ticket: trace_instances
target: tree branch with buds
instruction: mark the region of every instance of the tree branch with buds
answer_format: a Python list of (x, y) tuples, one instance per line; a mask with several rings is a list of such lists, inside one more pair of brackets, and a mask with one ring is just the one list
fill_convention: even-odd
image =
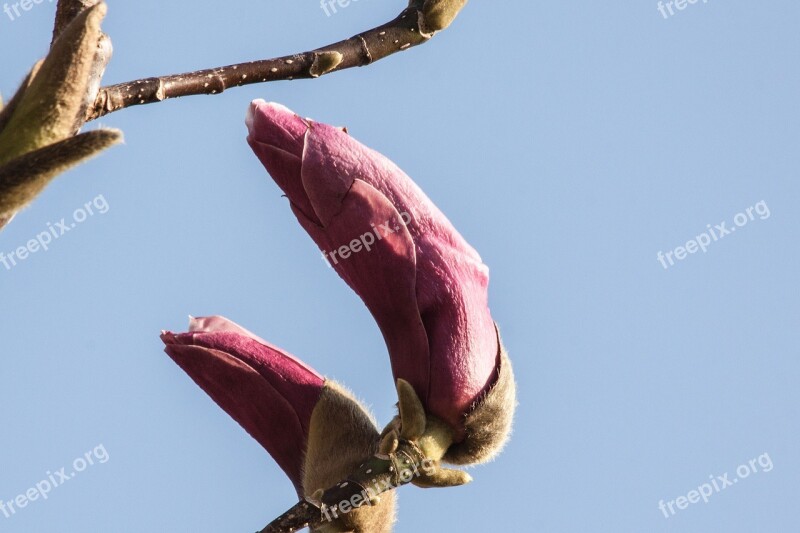
[(305, 528), (317, 528), (338, 518), (340, 514), (346, 514), (365, 505), (376, 505), (380, 500), (380, 495), (410, 483), (423, 488), (460, 486), (470, 482), (472, 478), (466, 472), (442, 467), (440, 461), (453, 442), (452, 432), (442, 422), (427, 414), (421, 401), (412, 386), (400, 378), (397, 384), (399, 415), (383, 431), (378, 454), (365, 460), (357, 470), (328, 490), (320, 490), (310, 498), (301, 501), (277, 518), (258, 533), (292, 533)]
[[(79, 134), (85, 123), (125, 108), (191, 95), (216, 95), (232, 87), (285, 80), (312, 79), (344, 69), (364, 66), (425, 43), (452, 23), (468, 0), (414, 0), (392, 21), (344, 40), (306, 52), (181, 74), (153, 77), (102, 87), (101, 81), (112, 53), (110, 39), (100, 30), (107, 6), (102, 0), (58, 0), (49, 56), (34, 66), (14, 96), (4, 107), (0, 101), (0, 229), (28, 204), (58, 175), (122, 140), (121, 132), (106, 128)], [(427, 413), (413, 386), (401, 379), (397, 381), (400, 414), (382, 433), (377, 455), (366, 457), (360, 467), (337, 484), (304, 499), (264, 528), (260, 533), (292, 533), (306, 527), (317, 528), (359, 507), (377, 504), (381, 495), (409, 483), (425, 488), (459, 486), (472, 480), (465, 472), (440, 466), (455, 438), (448, 424)]]
[(449, 26), (468, 0), (412, 0), (409, 6), (392, 21), (342, 41), (311, 51), (291, 55), (180, 74), (136, 80), (102, 88), (87, 116), (87, 122), (127, 107), (158, 102), (171, 98), (194, 95), (212, 95), (221, 93), (229, 88), (252, 84), (288, 80), (316, 78), (340, 70), (368, 65), (396, 53), (427, 42), (437, 32)]
[[(43, 63), (37, 64), (10, 103), (4, 109), (0, 101), (0, 229), (12, 219), (14, 214), (31, 202), (56, 175), (121, 140), (121, 133), (98, 135), (94, 132), (87, 133), (80, 141), (64, 143), (58, 153), (59, 166), (49, 165), (46, 172), (39, 172), (25, 161), (12, 161), (25, 155), (33, 162), (42, 161), (42, 154), (30, 153), (75, 135), (85, 123), (121, 109), (183, 96), (218, 94), (232, 87), (277, 81), (316, 78), (339, 70), (366, 65), (426, 42), (437, 32), (448, 28), (468, 0), (410, 0), (409, 5), (393, 21), (345, 40), (308, 52), (186, 73), (141, 79), (105, 87), (100, 83), (111, 56), (111, 40), (99, 30), (107, 7), (102, 0), (58, 0), (50, 53)], [(29, 103), (26, 115), (22, 112), (24, 99)], [(40, 65), (45, 65), (40, 75), (36, 74)]]

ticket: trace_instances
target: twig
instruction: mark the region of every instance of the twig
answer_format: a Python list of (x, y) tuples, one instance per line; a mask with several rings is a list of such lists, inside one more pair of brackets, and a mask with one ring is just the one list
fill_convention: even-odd
[(201, 94), (210, 95), (218, 94), (229, 88), (252, 84), (306, 78), (315, 78), (331, 72), (370, 64), (393, 54), (427, 42), (435, 32), (445, 28), (463, 6), (465, 0), (447, 3), (451, 12), (444, 23), (439, 12), (425, 20), (426, 0), (412, 0), (411, 5), (391, 22), (331, 45), (315, 50), (303, 53), (181, 74), (147, 78), (101, 88), (94, 104), (87, 112), (87, 121), (93, 120), (112, 112), (133, 106), (158, 102), (171, 98)]
[(319, 495), (319, 502), (308, 500), (301, 501), (257, 533), (293, 533), (304, 528), (317, 528), (338, 518), (340, 514), (346, 514), (360, 507), (377, 503), (380, 494), (400, 487), (423, 475), (420, 471), (426, 469), (427, 458), (417, 445), (409, 441), (401, 440), (396, 451), (387, 455), (376, 455), (370, 458), (354, 473), (344, 480)]

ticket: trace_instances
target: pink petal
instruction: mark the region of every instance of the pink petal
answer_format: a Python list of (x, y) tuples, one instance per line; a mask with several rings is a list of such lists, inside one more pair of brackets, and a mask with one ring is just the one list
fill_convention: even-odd
[[(338, 273), (364, 301), (378, 323), (388, 346), (395, 377), (410, 381), (430, 411), (447, 421), (459, 432), (465, 414), (495, 380), (498, 363), (498, 339), (488, 306), (488, 270), (480, 257), (422, 191), (402, 170), (381, 154), (366, 147), (338, 128), (302, 119), (284, 107), (259, 101), (252, 103), (248, 118), (249, 141), (258, 157), (289, 198), (296, 216), (324, 253), (349, 245), (371, 229), (406, 213), (412, 218), (410, 224), (377, 242), (371, 251), (356, 253), (334, 265)], [(301, 132), (305, 138), (300, 149)], [(297, 156), (301, 158), (298, 172)]]
[(307, 440), (311, 415), (321, 393), (324, 382), (323, 378), (296, 358), (267, 343), (235, 324), (220, 317), (193, 319), (192, 324), (194, 331), (182, 334), (164, 333), (162, 339), (166, 345), (166, 351), (206, 393), (266, 449), (288, 476), (300, 495), (301, 489), (303, 457)]
[[(332, 254), (353, 240), (363, 236), (362, 244), (374, 240), (369, 251), (364, 248), (344, 259), (334, 255), (329, 261), (337, 272), (362, 299), (378, 323), (391, 354), (403, 354), (403, 357), (392, 357), (393, 372), (411, 383), (424, 399), (427, 395), (430, 379), (430, 354), (427, 335), (420, 315), (415, 287), (416, 283), (416, 256), (412, 239), (407, 229), (397, 222), (399, 215), (392, 205), (379, 191), (362, 181), (356, 180), (344, 200), (339, 214), (328, 221), (326, 228), (321, 228), (295, 211), (298, 220), (322, 250)], [(385, 230), (379, 227), (387, 221), (396, 221), (390, 226), (397, 231), (384, 234)], [(382, 236), (378, 240), (376, 231)]]

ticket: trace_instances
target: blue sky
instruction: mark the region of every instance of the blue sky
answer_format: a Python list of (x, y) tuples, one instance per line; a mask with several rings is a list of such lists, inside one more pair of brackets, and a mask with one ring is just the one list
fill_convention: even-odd
[[(498, 461), (472, 470), (473, 485), (444, 491), (402, 490), (398, 531), (703, 532), (793, 531), (800, 478), (798, 303), (800, 200), (798, 3), (781, 0), (763, 4), (734, 0), (691, 3), (665, 18), (655, 2), (493, 2), (472, 0), (452, 28), (426, 45), (370, 66), (314, 80), (245, 87), (214, 97), (196, 97), (126, 110), (100, 120), (125, 131), (126, 143), (60, 178), (0, 235), (0, 251), (8, 253), (100, 196), (108, 206), (8, 271), (0, 264), (3, 317), (0, 326), (0, 500), (8, 501), (88, 452), (95, 464), (9, 518), (0, 514), (0, 531), (133, 531), (253, 532), (293, 504), (292, 486), (262, 448), (207, 398), (163, 352), (159, 330), (185, 328), (188, 315), (224, 314), (357, 391), (384, 424), (392, 415), (395, 400), (383, 338), (360, 300), (328, 269), (245, 142), (244, 112), (254, 97), (277, 101), (318, 120), (347, 126), (353, 136), (393, 158), (429, 194), (491, 267), (490, 302), (518, 374), (520, 404), (513, 441)], [(361, 0), (328, 17), (315, 0), (212, 2), (111, 2), (105, 28), (116, 46), (106, 83), (293, 53), (331, 42), (391, 19), (405, 3)], [(48, 45), (55, 4), (44, 1), (14, 20), (0, 12), (0, 90), (7, 96)], [(681, 510), (677, 499), (722, 476), (732, 484)], [(692, 254), (677, 251), (724, 221), (731, 232)], [(657, 253), (671, 252), (675, 264), (664, 269)], [(674, 515), (658, 507), (673, 502)]]

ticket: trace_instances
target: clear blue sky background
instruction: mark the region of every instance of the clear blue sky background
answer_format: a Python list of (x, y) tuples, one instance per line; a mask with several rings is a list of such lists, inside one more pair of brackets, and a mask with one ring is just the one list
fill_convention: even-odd
[[(0, 266), (0, 499), (7, 501), (100, 443), (110, 456), (8, 519), (0, 513), (0, 531), (253, 532), (295, 502), (290, 484), (265, 452), (163, 354), (160, 329), (184, 330), (187, 315), (224, 314), (357, 390), (384, 424), (391, 416), (395, 399), (382, 337), (363, 305), (327, 267), (245, 142), (244, 114), (251, 98), (283, 102), (303, 115), (348, 127), (352, 135), (389, 155), (419, 183), (482, 255), (492, 270), (491, 307), (516, 366), (520, 404), (513, 442), (496, 462), (473, 470), (473, 485), (446, 491), (402, 490), (398, 531), (677, 532), (796, 532), (800, 477), (798, 303), (800, 41), (798, 2), (708, 1), (663, 18), (654, 2), (545, 2), (472, 0), (453, 28), (426, 45), (371, 66), (312, 81), (278, 83), (126, 110), (101, 121), (124, 130), (127, 143), (62, 177), (0, 236), (0, 251), (8, 253), (101, 193), (111, 206), (8, 272)], [(328, 18), (315, 0), (155, 2), (111, 2), (106, 26), (116, 50), (106, 77), (108, 83), (296, 52), (343, 38), (394, 17), (404, 2), (362, 0)], [(13, 22), (0, 12), (0, 88), (7, 96), (49, 43), (54, 3), (43, 2)], [(656, 258), (706, 230), (763, 200), (771, 213), (665, 270)], [(666, 519), (658, 507), (717, 477), (767, 452), (773, 465)]]

